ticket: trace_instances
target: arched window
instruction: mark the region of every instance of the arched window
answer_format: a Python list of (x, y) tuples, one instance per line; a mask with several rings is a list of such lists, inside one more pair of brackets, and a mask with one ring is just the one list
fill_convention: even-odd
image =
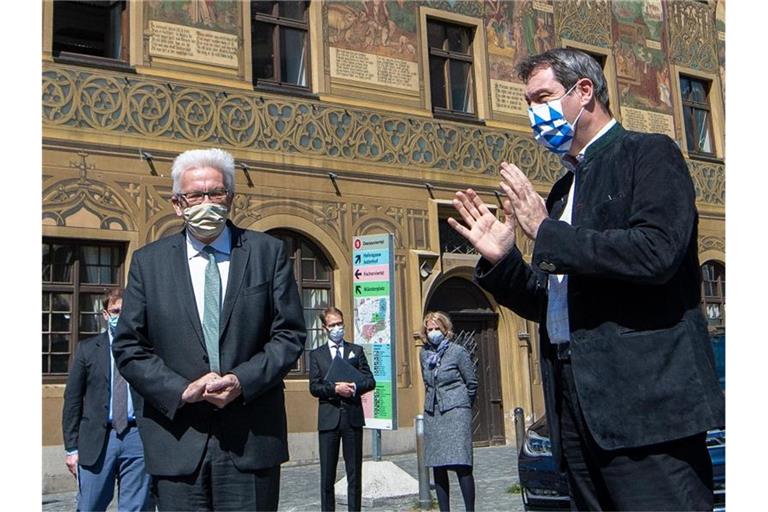
[(722, 263), (715, 261), (707, 261), (702, 266), (702, 307), (709, 326), (712, 330), (725, 327), (725, 268)]
[(333, 296), (332, 267), (323, 252), (317, 245), (304, 236), (296, 232), (282, 229), (269, 231), (269, 234), (280, 239), (284, 242), (287, 253), (293, 265), (293, 269), (304, 311), (304, 319), (307, 329), (307, 337), (305, 347), (305, 352), (289, 375), (297, 377), (306, 377), (308, 373), (309, 352), (326, 341), (318, 315), (325, 308), (333, 305)]

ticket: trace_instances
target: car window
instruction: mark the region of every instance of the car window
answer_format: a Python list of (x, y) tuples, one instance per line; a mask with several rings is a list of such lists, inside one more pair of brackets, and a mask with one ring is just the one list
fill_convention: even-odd
[(712, 336), (712, 341), (715, 360), (715, 368), (721, 387), (725, 392), (725, 357), (726, 353), (725, 348), (725, 334), (723, 333)]

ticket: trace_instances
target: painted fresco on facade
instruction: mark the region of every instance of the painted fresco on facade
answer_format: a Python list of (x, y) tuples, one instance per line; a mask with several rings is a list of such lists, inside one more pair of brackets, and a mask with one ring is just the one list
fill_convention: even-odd
[(479, 18), (483, 17), (483, 6), (484, 0), (427, 0), (424, 4), (428, 7), (445, 11), (461, 14), (468, 16)]
[(417, 62), (417, 46), (418, 2), (403, 0), (358, 0), (333, 2), (327, 4), (328, 39), (331, 46), (381, 56)]
[(490, 79), (519, 82), (513, 69), (519, 62), (527, 57), (555, 47), (555, 32), (552, 0), (537, 1), (529, 0), (518, 2), (510, 2), (502, 0), (485, 0), (485, 10), (484, 14), (490, 66), (489, 75)]
[(225, 32), (234, 34), (238, 32), (237, 23), (241, 7), (239, 2), (219, 0), (149, 0), (146, 4), (148, 18), (153, 20), (205, 29)]
[(620, 100), (622, 106), (653, 111), (666, 114), (672, 114), (672, 105), (669, 70), (666, 60), (664, 12), (661, 0), (627, 1), (614, 1), (612, 5), (615, 58)]

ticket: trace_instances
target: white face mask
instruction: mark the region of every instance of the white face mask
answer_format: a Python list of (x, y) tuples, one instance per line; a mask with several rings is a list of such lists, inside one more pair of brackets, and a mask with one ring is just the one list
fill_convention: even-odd
[(225, 227), (229, 212), (229, 208), (223, 205), (209, 202), (187, 207), (183, 209), (183, 216), (187, 228), (194, 237), (200, 240), (207, 240), (215, 238), (222, 232)]
[(342, 341), (345, 333), (343, 325), (337, 325), (329, 329), (328, 334), (330, 340), (337, 344)]

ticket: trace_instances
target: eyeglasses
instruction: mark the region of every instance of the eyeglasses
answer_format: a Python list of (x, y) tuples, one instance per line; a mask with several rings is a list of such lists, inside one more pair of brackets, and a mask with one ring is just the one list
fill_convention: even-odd
[(213, 203), (221, 203), (225, 201), (229, 195), (228, 190), (221, 188), (207, 191), (208, 192), (199, 191), (175, 194), (176, 196), (182, 198), (188, 205), (196, 205), (202, 203), (206, 195)]

